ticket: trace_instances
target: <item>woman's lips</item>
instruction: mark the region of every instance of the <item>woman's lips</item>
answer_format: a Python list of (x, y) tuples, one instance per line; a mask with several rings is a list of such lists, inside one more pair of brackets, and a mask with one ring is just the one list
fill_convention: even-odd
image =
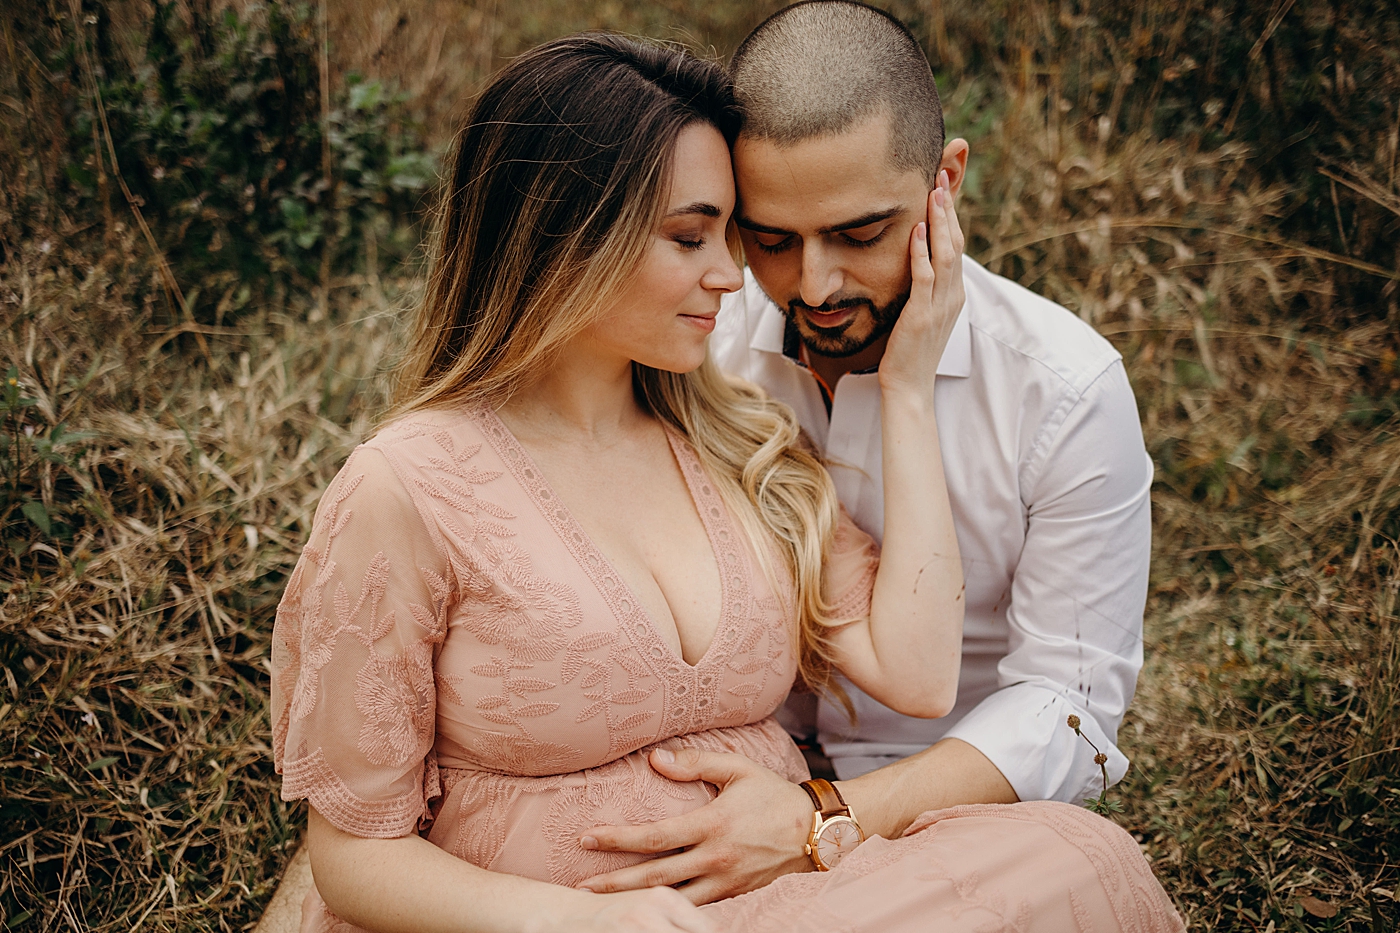
[(716, 316), (680, 315), (680, 317), (689, 322), (706, 334), (710, 333), (715, 329), (716, 323)]

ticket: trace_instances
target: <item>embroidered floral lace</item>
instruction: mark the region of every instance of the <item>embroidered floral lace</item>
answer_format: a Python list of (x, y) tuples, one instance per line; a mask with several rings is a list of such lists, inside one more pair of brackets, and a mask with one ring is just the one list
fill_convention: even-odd
[[(335, 827), (363, 837), (395, 837), (415, 832), (476, 866), (568, 885), (642, 858), (583, 850), (577, 837), (591, 825), (651, 822), (688, 812), (713, 798), (713, 787), (665, 781), (648, 766), (645, 755), (656, 745), (739, 752), (793, 781), (808, 777), (801, 754), (771, 716), (792, 685), (796, 667), (790, 593), (775, 593), (690, 446), (674, 434), (670, 441), (720, 567), (723, 609), (713, 643), (697, 664), (688, 664), (664, 641), (635, 596), (554, 494), (536, 465), (494, 414), (480, 411), (422, 413), (390, 426), (354, 452), (321, 500), (311, 534), (278, 611), (273, 652), (273, 738), (285, 800), (306, 798)], [(826, 578), (828, 596), (852, 617), (868, 610), (878, 548), (844, 515)], [(748, 928), (791, 892), (812, 898), (803, 874), (715, 908)], [(346, 929), (311, 892), (305, 929)], [(863, 862), (883, 844), (895, 853), (918, 850), (905, 839), (859, 849)], [(924, 860), (918, 871), (939, 875), (938, 862)], [(984, 818), (1000, 827), (1030, 823)]]

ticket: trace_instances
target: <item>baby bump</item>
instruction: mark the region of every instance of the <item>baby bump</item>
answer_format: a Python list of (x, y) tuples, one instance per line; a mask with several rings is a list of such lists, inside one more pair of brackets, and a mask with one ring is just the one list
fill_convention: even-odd
[(739, 753), (795, 782), (810, 776), (799, 751), (775, 720), (769, 718), (755, 724), (702, 731), (659, 742), (592, 769), (550, 777), (523, 777), (489, 772), (443, 769), (444, 800), (429, 834), (430, 841), (465, 860), (488, 869), (566, 885), (644, 860), (644, 855), (584, 850), (578, 839), (589, 828), (600, 825), (638, 825), (682, 815), (708, 803), (715, 795), (713, 786), (699, 782), (674, 782), (654, 772), (647, 760), (653, 748), (697, 748), (710, 751)]

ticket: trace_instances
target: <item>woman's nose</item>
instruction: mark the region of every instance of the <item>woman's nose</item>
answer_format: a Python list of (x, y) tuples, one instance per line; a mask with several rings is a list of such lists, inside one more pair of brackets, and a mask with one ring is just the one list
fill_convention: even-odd
[(729, 252), (725, 250), (717, 265), (707, 274), (704, 285), (708, 288), (726, 293), (736, 292), (743, 286), (743, 273)]

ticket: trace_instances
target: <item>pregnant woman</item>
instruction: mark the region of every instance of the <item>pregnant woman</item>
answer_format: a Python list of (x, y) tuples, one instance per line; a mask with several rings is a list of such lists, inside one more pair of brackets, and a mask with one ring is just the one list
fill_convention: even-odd
[(1180, 930), (1180, 922), (1127, 834), (1092, 814), (1059, 803), (967, 808), (925, 815), (899, 839), (864, 838), (833, 785), (813, 781), (812, 870), (703, 908), (672, 888), (595, 895), (579, 883), (642, 857), (590, 849), (592, 826), (656, 821), (703, 806), (715, 789), (665, 779), (650, 764), (686, 747), (744, 754), (798, 783), (810, 777), (794, 744), (770, 716), (793, 685), (841, 697), (836, 672), (897, 711), (926, 718), (946, 714), (956, 695), (962, 609), (960, 568), (933, 413), (933, 373), (962, 302), (961, 236), (946, 189), (931, 191), (927, 213), (891, 230), (909, 241), (912, 291), (880, 366), (887, 515), (883, 555), (840, 509), (830, 481), (784, 407), (721, 375), (705, 356), (721, 295), (741, 286), (728, 227), (735, 197), (728, 150), (737, 122), (721, 69), (681, 53), (607, 35), (559, 39), (514, 60), (481, 95), (462, 132), (442, 204), (431, 278), (400, 370), (399, 403), (376, 436), (356, 449), (325, 494), (278, 613), (273, 663), (274, 746), (285, 799), (307, 799), (314, 885), (303, 910), (303, 931), (495, 931)]

